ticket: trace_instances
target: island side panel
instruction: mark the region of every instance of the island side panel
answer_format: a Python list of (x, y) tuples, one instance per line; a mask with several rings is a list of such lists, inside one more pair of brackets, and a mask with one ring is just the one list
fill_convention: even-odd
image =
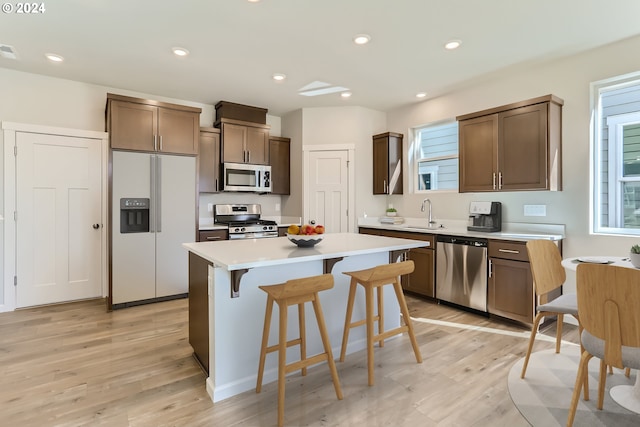
[[(258, 363), (267, 295), (258, 286), (282, 283), (290, 279), (323, 274), (323, 260), (318, 260), (287, 265), (253, 268), (243, 276), (240, 287), (241, 298), (231, 298), (229, 293), (230, 273), (222, 268), (209, 268), (213, 291), (209, 294), (210, 360), (210, 376), (207, 381), (207, 389), (214, 403), (256, 387)], [(341, 272), (364, 269), (389, 262), (389, 253), (385, 252), (347, 257), (335, 265), (332, 272), (334, 279), (334, 288), (319, 294), (334, 356), (339, 356), (348, 294), (349, 278)], [(307, 325), (307, 355), (313, 355), (323, 351), (312, 306), (307, 303), (305, 310)], [(392, 287), (385, 287), (385, 330), (400, 326), (400, 314)], [(347, 354), (365, 349), (366, 333), (364, 326), (350, 331)], [(277, 354), (267, 355), (264, 377), (264, 384), (277, 380)], [(352, 320), (364, 319), (365, 311), (364, 292), (359, 288)], [(288, 339), (298, 337), (297, 309), (292, 307), (289, 312)], [(277, 312), (276, 307), (272, 320), (269, 344), (275, 344), (278, 335)], [(296, 345), (287, 350), (287, 363), (299, 360), (299, 349)]]
[(209, 329), (208, 292), (208, 268), (210, 263), (199, 256), (189, 252), (189, 342), (192, 347), (194, 352), (194, 356), (205, 372), (209, 374)]

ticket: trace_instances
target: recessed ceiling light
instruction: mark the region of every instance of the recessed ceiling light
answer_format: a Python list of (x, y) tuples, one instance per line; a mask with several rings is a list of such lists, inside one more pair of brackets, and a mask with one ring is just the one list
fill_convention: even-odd
[(342, 98), (348, 98), (352, 96), (352, 93), (350, 92), (342, 92), (341, 95)]
[(257, 3), (261, 0), (248, 0), (249, 2), (253, 3)]
[(451, 50), (456, 49), (460, 46), (462, 42), (459, 40), (450, 40), (444, 45), (445, 49)]
[(371, 39), (371, 37), (369, 35), (365, 34), (359, 34), (355, 36), (354, 36), (353, 40), (355, 44), (362, 45), (367, 44)]
[(272, 75), (273, 80), (280, 82), (286, 79), (286, 75), (281, 73), (276, 73)]
[(177, 56), (184, 57), (188, 55), (189, 53), (190, 52), (186, 49), (181, 47), (173, 47), (172, 49), (173, 53)]
[(51, 53), (48, 53), (44, 55), (49, 61), (57, 63), (65, 61), (63, 60), (65, 59), (61, 56), (56, 54)]
[(427, 96), (427, 93), (425, 92), (420, 92), (416, 94), (416, 97), (419, 98), (423, 98)]

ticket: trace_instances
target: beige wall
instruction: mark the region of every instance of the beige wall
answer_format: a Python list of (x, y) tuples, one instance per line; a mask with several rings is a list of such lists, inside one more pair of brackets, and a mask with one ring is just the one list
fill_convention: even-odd
[[(589, 235), (590, 215), (590, 82), (638, 71), (640, 67), (635, 52), (640, 51), (640, 36), (630, 39), (569, 58), (535, 67), (514, 68), (472, 83), (467, 88), (436, 99), (388, 112), (387, 121), (390, 129), (406, 133), (414, 126), (455, 117), (459, 115), (548, 94), (555, 94), (564, 100), (563, 119), (563, 192), (520, 192), (460, 194), (454, 193), (434, 193), (429, 195), (433, 202), (434, 215), (442, 219), (465, 219), (469, 202), (473, 200), (494, 200), (503, 202), (503, 220), (510, 222), (533, 222), (566, 224), (567, 236), (564, 246), (564, 256), (593, 255), (626, 255), (632, 243), (637, 243), (638, 238)], [(405, 216), (418, 216), (420, 203), (425, 194), (389, 197)], [(546, 204), (548, 217), (523, 217), (523, 204)]]

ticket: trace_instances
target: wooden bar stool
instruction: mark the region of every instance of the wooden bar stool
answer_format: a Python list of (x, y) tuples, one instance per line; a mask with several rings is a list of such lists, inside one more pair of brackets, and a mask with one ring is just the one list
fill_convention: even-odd
[[(261, 390), (266, 354), (271, 352), (278, 351), (278, 425), (282, 427), (284, 420), (285, 374), (301, 369), (302, 376), (306, 375), (306, 367), (327, 360), (338, 400), (342, 400), (343, 396), (331, 348), (319, 299), (318, 292), (330, 289), (334, 286), (333, 276), (329, 274), (324, 274), (319, 276), (290, 280), (282, 284), (258, 287), (267, 293), (267, 301), (256, 389), (258, 394)], [(306, 341), (304, 304), (310, 301), (312, 302), (325, 352), (306, 358)], [(287, 325), (288, 307), (292, 305), (298, 305), (299, 328), (300, 334), (299, 338), (287, 341)], [(279, 339), (276, 345), (268, 346), (268, 342), (272, 311), (274, 302), (278, 303), (279, 313)], [(301, 360), (290, 364), (286, 366), (286, 348), (299, 344)]]
[[(373, 348), (374, 342), (378, 342), (382, 348), (385, 338), (407, 331), (409, 335), (417, 363), (422, 363), (422, 357), (414, 333), (405, 299), (400, 285), (400, 276), (414, 272), (414, 262), (410, 260), (401, 262), (382, 265), (368, 269), (343, 273), (351, 277), (340, 359), (343, 363), (345, 356), (349, 332), (351, 328), (366, 324), (367, 338), (368, 383), (371, 387), (374, 383), (374, 357)], [(384, 331), (383, 297), (382, 286), (392, 284), (397, 298), (405, 325), (388, 331)], [(358, 283), (365, 288), (366, 314), (365, 319), (351, 323), (356, 290)], [(378, 312), (374, 315), (373, 291), (377, 287), (377, 304)], [(374, 320), (378, 320), (378, 335), (373, 335)]]

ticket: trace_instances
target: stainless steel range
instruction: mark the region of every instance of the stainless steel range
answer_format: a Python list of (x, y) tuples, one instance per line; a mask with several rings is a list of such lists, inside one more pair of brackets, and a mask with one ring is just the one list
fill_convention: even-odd
[(228, 225), (229, 239), (249, 239), (278, 237), (278, 229), (275, 221), (261, 219), (261, 204), (223, 204), (219, 205), (214, 205), (214, 223)]

